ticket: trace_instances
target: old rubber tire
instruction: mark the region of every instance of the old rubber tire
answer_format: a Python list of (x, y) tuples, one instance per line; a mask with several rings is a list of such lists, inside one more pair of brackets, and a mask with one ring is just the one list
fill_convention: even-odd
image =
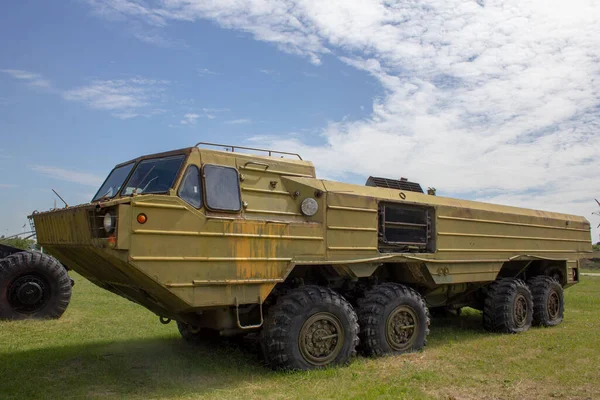
[(562, 322), (564, 314), (564, 295), (563, 288), (557, 280), (548, 276), (537, 276), (529, 280), (528, 284), (533, 296), (533, 324), (540, 326), (556, 326)]
[(177, 321), (177, 327), (182, 337), (186, 342), (193, 343), (210, 342), (218, 340), (220, 337), (219, 332), (215, 330), (204, 328), (197, 328), (189, 324), (183, 322)]
[(356, 314), (350, 303), (343, 297), (329, 288), (309, 285), (294, 289), (279, 298), (268, 312), (260, 337), (262, 352), (266, 362), (271, 368), (279, 370), (307, 370), (334, 365), (342, 365), (348, 363), (356, 354), (359, 327)]
[(511, 333), (517, 333), (526, 331), (531, 327), (533, 316), (533, 305), (532, 294), (529, 288), (522, 280), (513, 278), (503, 278), (493, 282), (487, 287), (483, 313), (483, 324), (485, 329), (492, 332)]
[(71, 281), (65, 268), (54, 258), (44, 254), (35, 252), (19, 252), (0, 260), (0, 319), (9, 320), (36, 319), (55, 319), (60, 317), (66, 309), (70, 301), (71, 295)]
[(358, 313), (360, 329), (360, 351), (369, 356), (380, 356), (386, 354), (399, 354), (421, 350), (426, 344), (430, 322), (429, 312), (422, 296), (415, 290), (404, 285), (393, 283), (385, 283), (376, 286), (366, 292), (363, 298), (358, 300)]

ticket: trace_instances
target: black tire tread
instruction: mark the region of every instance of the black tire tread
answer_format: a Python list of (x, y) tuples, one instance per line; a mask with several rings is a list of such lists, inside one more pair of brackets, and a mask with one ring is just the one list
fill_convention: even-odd
[[(523, 329), (514, 329), (510, 324), (510, 317), (512, 312), (510, 303), (511, 297), (516, 290), (523, 289), (530, 293), (530, 290), (523, 280), (508, 277), (499, 279), (491, 283), (486, 289), (486, 295), (484, 303), (483, 316), (483, 324), (485, 329), (492, 332), (509, 333), (516, 333), (528, 329), (528, 326)], [(533, 309), (533, 301), (528, 305), (529, 309)]]
[(424, 299), (417, 291), (410, 287), (401, 284), (393, 283), (384, 283), (374, 287), (365, 293), (364, 297), (358, 300), (358, 312), (359, 324), (361, 328), (360, 335), (360, 349), (362, 353), (368, 356), (380, 356), (387, 353), (379, 341), (377, 333), (377, 326), (383, 316), (385, 305), (399, 297), (413, 299), (424, 308), (426, 317), (426, 324), (425, 339), (422, 346), (412, 350), (416, 351), (421, 350), (427, 343), (427, 336), (429, 335), (430, 321), (430, 315)]
[[(538, 275), (527, 281), (533, 296), (533, 324), (539, 326), (555, 326), (561, 323), (563, 319), (564, 309), (564, 295), (562, 285), (554, 278), (544, 275)], [(546, 313), (546, 297), (547, 293), (551, 288), (554, 285), (559, 291), (561, 301), (560, 310), (560, 318), (552, 322), (548, 321)]]
[[(289, 291), (278, 299), (268, 312), (261, 333), (261, 344), (263, 356), (270, 367), (277, 370), (292, 370), (299, 369), (297, 363), (288, 357), (288, 346), (294, 345), (289, 341), (289, 332), (292, 319), (310, 305), (326, 303), (339, 306), (349, 318), (351, 324), (357, 333), (359, 332), (358, 318), (351, 304), (342, 296), (329, 288), (312, 285), (306, 285)], [(350, 347), (349, 355), (335, 364), (347, 364), (356, 354), (356, 349), (359, 340), (356, 334)]]
[(60, 318), (67, 308), (70, 302), (72, 287), (71, 281), (65, 268), (54, 258), (45, 254), (35, 252), (23, 251), (11, 255), (0, 260), (0, 285), (4, 282), (8, 285), (6, 281), (19, 274), (19, 270), (33, 269), (44, 272), (47, 277), (56, 283), (55, 292), (53, 294), (54, 300), (51, 300), (47, 306), (33, 314), (23, 314), (16, 312), (10, 312), (7, 299), (1, 297), (0, 319), (56, 319)]

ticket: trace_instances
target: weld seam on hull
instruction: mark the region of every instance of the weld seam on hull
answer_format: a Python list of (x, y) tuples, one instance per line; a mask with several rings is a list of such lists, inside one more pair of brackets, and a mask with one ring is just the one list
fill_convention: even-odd
[(276, 215), (297, 216), (303, 216), (301, 215), (303, 214), (299, 213), (284, 211), (278, 211), (264, 210), (250, 209), (246, 209), (245, 212), (248, 213), (252, 213), (271, 214)]
[(500, 267), (498, 270), (492, 271), (465, 271), (453, 272), (446, 274), (440, 274), (436, 271), (430, 271), (431, 274), (435, 276), (446, 276), (450, 277), (454, 275), (467, 275), (471, 274), (475, 275), (488, 274), (496, 274), (500, 271)]
[(166, 257), (138, 256), (133, 256), (129, 258), (133, 261), (180, 261), (203, 262), (226, 262), (230, 261), (237, 262), (252, 262), (256, 261), (279, 262), (288, 262), (292, 260), (291, 258), (247, 258), (225, 257), (172, 257), (164, 256)]
[(224, 286), (229, 285), (252, 284), (266, 284), (279, 283), (285, 281), (281, 278), (274, 278), (270, 279), (251, 279), (229, 280), (195, 280), (191, 283), (174, 283), (164, 285), (170, 287), (185, 287), (208, 286)]
[(475, 222), (497, 224), (509, 225), (530, 227), (541, 228), (554, 229), (587, 232), (591, 231), (588, 229), (572, 228), (543, 225), (522, 223), (505, 221), (478, 219), (467, 218), (446, 216), (441, 215), (437, 217), (438, 219), (451, 220), (471, 222)]
[(286, 191), (271, 190), (265, 189), (258, 189), (254, 188), (242, 187), (241, 190), (244, 191), (252, 192), (269, 194), (290, 195), (290, 193)]
[(131, 204), (136, 207), (162, 208), (165, 209), (173, 209), (184, 210), (188, 209), (185, 206), (172, 204), (151, 203), (147, 202), (136, 202)]
[(514, 252), (519, 253), (523, 252), (536, 253), (544, 252), (549, 253), (577, 253), (580, 251), (574, 250), (560, 250), (538, 249), (480, 249), (438, 249), (437, 252), (488, 252), (492, 253), (497, 252)]
[(139, 229), (132, 232), (135, 234), (150, 234), (163, 235), (186, 236), (196, 236), (219, 237), (232, 237), (264, 239), (274, 239), (297, 240), (315, 240), (320, 241), (324, 239), (322, 237), (306, 236), (280, 235), (266, 235), (254, 234), (232, 233), (201, 232), (183, 231), (173, 231), (151, 230), (145, 230)]
[(479, 234), (471, 233), (445, 232), (438, 232), (438, 235), (443, 236), (473, 237), (489, 238), (512, 239), (533, 240), (558, 241), (579, 242), (588, 243), (590, 240), (576, 239), (537, 237), (520, 236), (498, 235)]
[(313, 176), (311, 175), (296, 173), (287, 172), (283, 171), (269, 169), (265, 169), (249, 168), (244, 166), (240, 166), (239, 169), (244, 170), (246, 170), (256, 172), (273, 174), (287, 176), (313, 178)]
[(328, 226), (327, 229), (334, 230), (339, 230), (356, 231), (375, 232), (379, 231), (378, 230), (377, 228), (372, 228), (354, 227), (334, 226)]
[(328, 247), (328, 250), (338, 251), (351, 250), (349, 251), (356, 250), (363, 250), (372, 251), (376, 251), (379, 249), (376, 247)]
[(355, 207), (337, 206), (331, 205), (327, 205), (327, 209), (335, 210), (352, 211), (362, 212), (377, 213), (378, 211), (377, 209), (365, 208)]

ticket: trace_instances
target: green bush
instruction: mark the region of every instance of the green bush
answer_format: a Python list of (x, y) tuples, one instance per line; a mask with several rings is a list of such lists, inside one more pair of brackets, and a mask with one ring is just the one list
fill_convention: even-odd
[(2, 236), (0, 239), (0, 244), (2, 244), (13, 247), (25, 250), (29, 250), (33, 248), (38, 248), (37, 244), (34, 240), (30, 239), (14, 238), (7, 239)]

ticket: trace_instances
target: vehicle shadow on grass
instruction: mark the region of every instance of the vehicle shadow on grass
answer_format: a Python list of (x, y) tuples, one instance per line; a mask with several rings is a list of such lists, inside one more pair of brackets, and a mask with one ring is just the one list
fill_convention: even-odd
[(259, 379), (271, 372), (264, 367), (258, 356), (258, 350), (253, 347), (222, 340), (210, 343), (190, 344), (178, 338), (156, 338), (43, 348), (32, 350), (0, 354), (0, 374), (2, 381), (0, 388), (0, 398), (80, 398), (107, 397), (128, 398), (193, 397), (221, 389), (227, 389)]
[(459, 316), (449, 314), (441, 315), (431, 315), (430, 333), (427, 344), (427, 348), (432, 348), (445, 345), (451, 342), (457, 342), (475, 340), (491, 334), (484, 330), (482, 322), (482, 313), (476, 310), (468, 308), (464, 308), (462, 314)]
[[(2, 381), (0, 388), (0, 399), (41, 398), (147, 398), (196, 397), (247, 385), (256, 385), (278, 375), (265, 367), (259, 356), (258, 346), (255, 340), (220, 339), (194, 344), (187, 343), (179, 338), (170, 336), (144, 339), (98, 342), (84, 344), (46, 347), (31, 350), (0, 353), (0, 374)], [(431, 332), (428, 342), (428, 349), (453, 343), (478, 339), (487, 334), (482, 328), (480, 312), (469, 310), (460, 316), (433, 316), (431, 322)]]

